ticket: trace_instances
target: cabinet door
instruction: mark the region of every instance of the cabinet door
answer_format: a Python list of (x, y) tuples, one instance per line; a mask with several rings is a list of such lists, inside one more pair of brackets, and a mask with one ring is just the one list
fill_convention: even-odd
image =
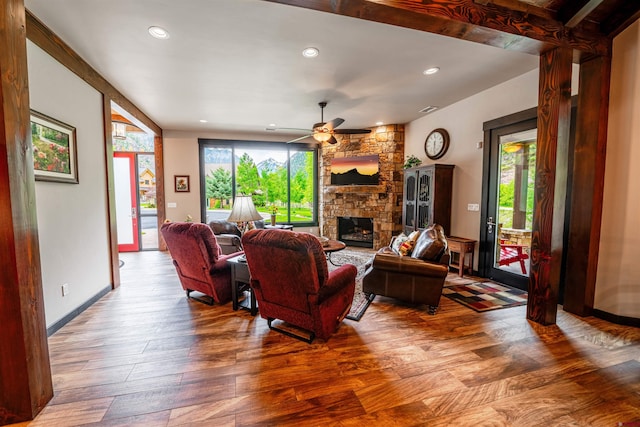
[(404, 193), (403, 216), (404, 219), (403, 228), (406, 235), (416, 229), (415, 219), (416, 205), (417, 172), (415, 171), (406, 170), (404, 180)]
[(432, 209), (433, 187), (433, 169), (426, 169), (421, 170), (417, 178), (417, 208), (416, 229), (423, 229), (432, 224), (433, 218)]

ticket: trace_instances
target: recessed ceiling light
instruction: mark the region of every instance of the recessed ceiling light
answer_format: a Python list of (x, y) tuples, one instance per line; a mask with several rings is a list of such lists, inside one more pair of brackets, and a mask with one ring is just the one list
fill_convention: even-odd
[(207, 120), (202, 119), (198, 121), (201, 123), (207, 123)]
[(302, 51), (302, 55), (307, 58), (313, 58), (318, 56), (319, 55), (319, 51), (317, 48), (313, 47), (307, 47)]
[(152, 26), (148, 28), (148, 30), (149, 34), (153, 37), (159, 39), (168, 39), (170, 36), (167, 30), (158, 26)]
[(427, 114), (432, 112), (438, 109), (438, 107), (436, 106), (428, 106), (418, 111), (421, 113), (423, 113)]
[(426, 75), (431, 75), (436, 73), (441, 69), (438, 67), (432, 67), (423, 71), (423, 74)]
[(276, 127), (276, 124), (275, 123), (271, 123), (270, 125), (269, 123), (269, 127), (274, 128)]
[(380, 126), (384, 124), (382, 121), (379, 121), (375, 123), (377, 124), (375, 125)]

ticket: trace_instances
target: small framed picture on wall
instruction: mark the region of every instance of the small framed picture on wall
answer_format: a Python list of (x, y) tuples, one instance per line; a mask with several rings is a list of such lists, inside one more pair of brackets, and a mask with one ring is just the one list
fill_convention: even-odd
[(175, 188), (175, 192), (189, 192), (190, 190), (190, 186), (189, 175), (174, 175)]

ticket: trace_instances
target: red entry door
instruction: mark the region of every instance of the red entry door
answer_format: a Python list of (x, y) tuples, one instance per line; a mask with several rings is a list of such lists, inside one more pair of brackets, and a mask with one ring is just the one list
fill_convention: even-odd
[(118, 246), (120, 252), (139, 251), (139, 245), (138, 203), (136, 179), (136, 154), (127, 152), (115, 152), (113, 161), (114, 163), (114, 176), (116, 207)]

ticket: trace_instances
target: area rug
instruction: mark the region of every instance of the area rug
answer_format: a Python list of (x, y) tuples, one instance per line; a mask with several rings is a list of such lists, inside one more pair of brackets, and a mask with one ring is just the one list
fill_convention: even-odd
[(527, 301), (527, 292), (489, 281), (479, 281), (467, 280), (468, 283), (464, 283), (456, 276), (450, 280), (448, 277), (443, 290), (443, 295), (478, 312), (484, 312), (497, 309), (506, 308), (525, 305)]
[(332, 263), (328, 263), (329, 271), (335, 270), (339, 266), (345, 264), (354, 264), (357, 268), (356, 285), (354, 297), (350, 311), (346, 318), (352, 320), (359, 321), (362, 317), (372, 301), (375, 297), (375, 294), (367, 294), (362, 291), (362, 279), (364, 275), (366, 263), (374, 256), (375, 252), (373, 250), (359, 249), (353, 249), (347, 248), (341, 251), (332, 253), (331, 258)]

